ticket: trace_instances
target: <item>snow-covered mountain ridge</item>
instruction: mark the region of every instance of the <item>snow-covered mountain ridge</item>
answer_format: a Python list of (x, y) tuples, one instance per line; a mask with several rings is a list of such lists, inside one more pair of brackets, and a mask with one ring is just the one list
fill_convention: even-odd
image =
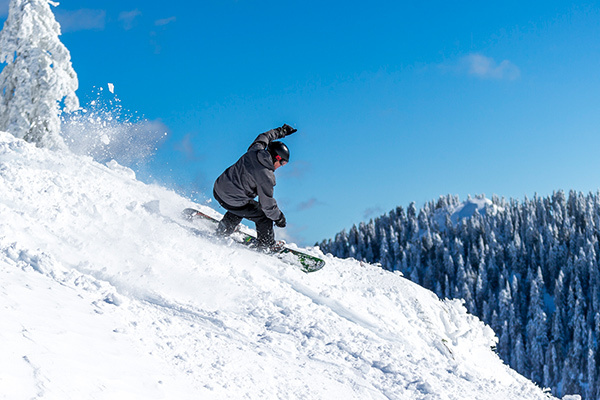
[(0, 321), (0, 398), (5, 399), (503, 399), (545, 399), (550, 396), (503, 364), (490, 348), (495, 342), (494, 333), (455, 301), (440, 301), (434, 294), (393, 273), (359, 262), (326, 256), (326, 268), (308, 275), (270, 256), (258, 254), (234, 244), (194, 234), (191, 228), (206, 232), (209, 228), (179, 220), (179, 211), (193, 204), (171, 191), (136, 181), (134, 172), (115, 163), (103, 166), (87, 158), (43, 150), (0, 132)]
[(490, 200), (481, 195), (473, 198), (470, 197), (457, 205), (448, 205), (434, 211), (434, 218), (441, 230), (445, 229), (447, 223), (446, 218), (448, 214), (451, 224), (456, 225), (461, 219), (472, 217), (476, 212), (482, 215), (488, 214), (494, 215), (499, 211), (503, 211), (503, 209), (495, 204)]

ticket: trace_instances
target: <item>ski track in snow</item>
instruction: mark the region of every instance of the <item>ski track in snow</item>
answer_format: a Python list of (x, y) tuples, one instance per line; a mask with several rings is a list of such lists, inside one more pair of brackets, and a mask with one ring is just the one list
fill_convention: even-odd
[(327, 264), (323, 270), (308, 275), (276, 258), (252, 252), (230, 241), (213, 239), (208, 233), (211, 226), (180, 220), (179, 211), (194, 204), (164, 188), (136, 181), (134, 172), (115, 163), (100, 165), (88, 158), (49, 152), (0, 132), (0, 308), (0, 344), (0, 399), (477, 399), (548, 399), (540, 389), (504, 365), (490, 348), (496, 342), (492, 331), (465, 310), (460, 301), (440, 301), (435, 295), (400, 276), (360, 262), (325, 256)]

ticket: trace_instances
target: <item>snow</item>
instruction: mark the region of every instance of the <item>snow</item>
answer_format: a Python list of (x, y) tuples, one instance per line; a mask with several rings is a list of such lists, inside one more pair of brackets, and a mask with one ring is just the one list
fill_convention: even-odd
[(441, 230), (445, 229), (446, 223), (446, 215), (450, 215), (450, 220), (455, 226), (460, 220), (472, 217), (476, 212), (481, 215), (486, 215), (486, 213), (493, 215), (504, 210), (502, 208), (496, 205), (489, 199), (482, 195), (474, 198), (469, 197), (469, 198), (457, 206), (448, 206), (435, 211), (435, 217), (434, 217)]
[[(460, 301), (442, 301), (433, 294), (396, 274), (353, 260), (343, 260), (327, 255), (325, 269), (308, 275), (281, 260), (246, 249), (228, 240), (218, 240), (207, 234), (211, 226), (180, 220), (179, 212), (190, 205), (215, 213), (159, 186), (138, 182), (133, 171), (114, 162), (102, 165), (87, 157), (48, 151), (0, 132), (0, 340), (0, 399), (474, 399), (547, 399), (549, 395), (502, 363), (491, 348), (496, 341), (493, 331), (467, 312)], [(321, 255), (316, 247), (307, 251)]]
[(481, 215), (486, 215), (486, 213), (493, 215), (502, 210), (502, 208), (495, 205), (491, 200), (486, 198), (483, 196), (478, 196), (474, 198), (470, 198), (470, 197), (457, 207), (450, 210), (451, 221), (455, 224), (462, 219), (472, 217), (476, 211)]

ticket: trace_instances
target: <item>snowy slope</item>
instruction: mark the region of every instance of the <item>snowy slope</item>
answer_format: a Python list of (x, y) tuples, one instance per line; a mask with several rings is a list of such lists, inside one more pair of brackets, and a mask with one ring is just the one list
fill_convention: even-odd
[[(326, 268), (308, 275), (278, 260), (190, 230), (190, 224), (178, 219), (179, 210), (192, 204), (169, 190), (136, 181), (133, 172), (114, 163), (104, 167), (88, 158), (49, 152), (0, 132), (0, 348), (0, 399), (439, 399), (546, 399), (544, 392), (503, 364), (490, 348), (495, 341), (493, 332), (467, 313), (459, 301), (440, 301), (435, 295), (396, 274), (354, 261), (326, 257)], [(193, 228), (204, 231), (209, 228), (198, 225)]]

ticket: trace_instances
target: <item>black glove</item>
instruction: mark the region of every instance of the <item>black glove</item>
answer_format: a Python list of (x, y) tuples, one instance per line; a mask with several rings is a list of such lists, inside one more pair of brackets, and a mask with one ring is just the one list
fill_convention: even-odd
[(282, 212), (281, 215), (279, 219), (275, 221), (274, 222), (276, 226), (282, 228), (286, 227), (286, 219), (284, 214)]
[(281, 128), (281, 129), (285, 136), (288, 136), (296, 132), (298, 130), (286, 124), (284, 124)]

